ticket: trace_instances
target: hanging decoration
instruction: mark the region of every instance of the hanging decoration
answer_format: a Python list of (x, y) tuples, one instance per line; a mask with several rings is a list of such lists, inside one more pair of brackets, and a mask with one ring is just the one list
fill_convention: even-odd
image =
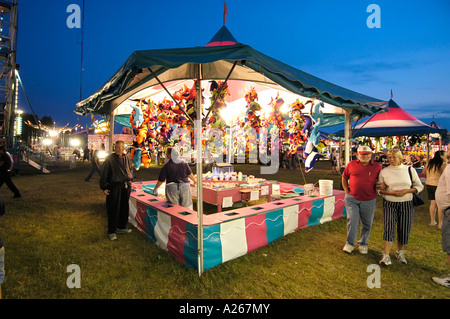
[[(230, 94), (227, 82), (211, 80), (209, 89), (210, 106), (207, 110), (209, 116), (205, 121), (206, 127), (202, 128), (205, 138), (202, 143), (202, 147), (216, 156), (225, 154), (229, 151), (233, 152), (233, 156), (245, 156), (258, 153), (260, 158), (266, 158), (268, 150), (275, 151), (275, 147), (269, 137), (260, 143), (261, 133), (265, 136), (278, 136), (280, 148), (283, 143), (289, 144), (288, 153), (293, 154), (303, 151), (303, 155), (306, 159), (306, 172), (310, 171), (314, 166), (325, 146), (320, 140), (319, 129), (323, 121), (323, 102), (310, 100), (303, 103), (298, 99), (289, 104), (289, 111), (282, 109), (285, 102), (278, 91), (268, 104), (270, 111), (263, 111), (255, 87), (251, 87), (244, 93), (245, 107), (245, 116), (233, 120), (233, 124), (228, 127), (222, 116), (227, 107), (225, 100)], [(183, 83), (172, 95), (173, 100), (165, 98), (157, 102), (147, 99), (136, 100), (129, 118), (134, 136), (130, 151), (131, 158), (137, 170), (140, 166), (149, 167), (152, 153), (181, 142), (184, 146), (194, 147), (193, 131), (193, 121), (197, 120), (196, 99), (201, 98), (203, 103), (203, 97), (196, 97), (196, 80), (191, 87)], [(170, 136), (178, 128), (185, 129), (182, 138), (177, 139)], [(217, 143), (217, 139), (226, 136), (231, 136), (233, 140)], [(221, 130), (222, 136), (216, 132), (211, 134), (210, 128)], [(305, 107), (311, 103), (311, 112), (305, 112)], [(287, 117), (287, 125), (284, 123)]]
[(261, 111), (261, 107), (259, 103), (255, 101), (259, 100), (258, 99), (257, 93), (253, 87), (250, 90), (245, 93), (244, 97), (246, 101), (247, 105), (246, 106), (246, 127), (250, 127), (255, 129), (258, 134), (261, 126), (261, 120), (259, 115), (258, 112)]
[(269, 104), (272, 108), (272, 109), (267, 120), (279, 129), (283, 129), (285, 128), (285, 124), (284, 122), (285, 118), (281, 111), (281, 107), (283, 106), (284, 102), (284, 100), (279, 96), (279, 92), (277, 92), (277, 94), (276, 99), (272, 98), (270, 103)]
[(142, 163), (144, 163), (144, 166), (148, 168), (149, 164), (148, 152), (146, 143), (147, 139), (148, 127), (150, 119), (144, 118), (144, 111), (145, 109), (147, 116), (149, 111), (148, 108), (151, 107), (147, 101), (142, 100), (138, 100), (134, 106), (132, 106), (132, 111), (130, 117), (130, 122), (135, 138), (133, 141), (130, 152), (130, 156), (133, 163), (138, 170)]
[(291, 120), (288, 124), (289, 144), (289, 149), (288, 154), (294, 154), (301, 150), (304, 144), (307, 140), (307, 136), (304, 135), (303, 130), (305, 119), (301, 111), (306, 107), (297, 99), (296, 101), (290, 104), (290, 116)]
[(210, 81), (211, 105), (209, 110), (211, 111), (211, 115), (207, 121), (208, 125), (214, 128), (218, 128), (222, 130), (225, 128), (226, 124), (225, 120), (221, 117), (220, 111), (226, 108), (225, 98), (227, 97), (228, 93), (228, 86), (226, 82), (222, 81), (217, 82), (215, 81)]
[(318, 148), (320, 141), (320, 134), (319, 129), (323, 121), (323, 113), (321, 109), (325, 106), (322, 101), (317, 100), (312, 103), (310, 115), (311, 121), (311, 128), (306, 145), (304, 151), (304, 158), (306, 158), (305, 165), (305, 172), (309, 172), (314, 168), (317, 161), (325, 156), (320, 154)]

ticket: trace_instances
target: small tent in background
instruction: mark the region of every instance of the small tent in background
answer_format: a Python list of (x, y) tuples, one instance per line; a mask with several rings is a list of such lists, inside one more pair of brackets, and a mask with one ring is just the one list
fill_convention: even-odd
[[(355, 126), (353, 130), (352, 137), (376, 137), (401, 136), (422, 135), (435, 133), (443, 136), (447, 136), (447, 130), (429, 126), (404, 110), (394, 101), (391, 98), (388, 103), (388, 110), (385, 112), (376, 114), (360, 124)], [(344, 131), (342, 130), (331, 135), (338, 137), (344, 136)], [(429, 150), (429, 145), (427, 142), (427, 160), (428, 162)]]
[(434, 117), (433, 115), (433, 120), (429, 125), (430, 127), (442, 130), (447, 132), (443, 133), (440, 134), (438, 133), (431, 134), (432, 140), (437, 142), (439, 145), (439, 149), (441, 149), (442, 145), (444, 145), (450, 143), (450, 138), (449, 133), (448, 131), (444, 129), (434, 121)]
[[(372, 137), (399, 136), (421, 135), (433, 133), (446, 134), (446, 130), (432, 127), (421, 121), (401, 108), (396, 102), (391, 99), (388, 104), (388, 111), (386, 112), (376, 114), (360, 124), (354, 127), (352, 137), (357, 137), (361, 136)], [(344, 136), (344, 131), (340, 130), (332, 135), (339, 136)]]

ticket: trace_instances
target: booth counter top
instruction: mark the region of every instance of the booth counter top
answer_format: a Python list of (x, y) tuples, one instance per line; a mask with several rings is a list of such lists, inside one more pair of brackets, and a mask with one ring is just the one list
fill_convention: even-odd
[[(306, 203), (337, 195), (341, 195), (345, 192), (338, 190), (333, 190), (333, 195), (325, 195), (309, 196), (301, 195), (294, 197), (272, 201), (257, 205), (235, 209), (209, 214), (203, 214), (203, 225), (208, 226), (263, 213), (287, 207)], [(151, 191), (156, 183), (156, 181), (147, 181), (143, 182), (136, 182), (132, 183), (132, 189), (131, 196), (139, 202), (147, 206), (149, 206), (193, 225), (198, 225), (198, 216), (196, 211), (169, 202), (164, 199), (153, 195)], [(290, 193), (295, 195), (295, 191), (300, 191), (300, 186), (292, 183), (275, 183), (280, 186), (280, 193)]]
[[(152, 207), (169, 215), (173, 216), (191, 224), (196, 225), (198, 224), (198, 216), (196, 211), (171, 203), (165, 200), (150, 193), (157, 181), (147, 181), (145, 182), (136, 182), (132, 183), (131, 197), (135, 199), (139, 202), (147, 206)], [(203, 214), (203, 225), (207, 226), (215, 224), (220, 221), (215, 219), (212, 215), (207, 215)]]

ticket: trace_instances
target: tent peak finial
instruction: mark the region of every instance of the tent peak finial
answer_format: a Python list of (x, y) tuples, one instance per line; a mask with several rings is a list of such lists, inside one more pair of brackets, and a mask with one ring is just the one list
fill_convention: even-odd
[(225, 25), (224, 24), (208, 43), (206, 46), (220, 46), (235, 45), (240, 43), (234, 38), (234, 37)]

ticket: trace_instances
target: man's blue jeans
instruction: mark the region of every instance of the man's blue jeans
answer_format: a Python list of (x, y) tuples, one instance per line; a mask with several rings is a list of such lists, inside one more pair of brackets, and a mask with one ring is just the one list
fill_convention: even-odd
[(347, 238), (346, 242), (354, 247), (359, 225), (361, 221), (361, 232), (360, 237), (358, 241), (358, 246), (367, 246), (370, 233), (375, 213), (376, 203), (377, 198), (367, 201), (362, 201), (358, 200), (349, 194), (345, 194), (345, 204), (347, 216)]
[(0, 247), (0, 287), (3, 282), (5, 274), (4, 259), (5, 250), (3, 246), (1, 249)]

